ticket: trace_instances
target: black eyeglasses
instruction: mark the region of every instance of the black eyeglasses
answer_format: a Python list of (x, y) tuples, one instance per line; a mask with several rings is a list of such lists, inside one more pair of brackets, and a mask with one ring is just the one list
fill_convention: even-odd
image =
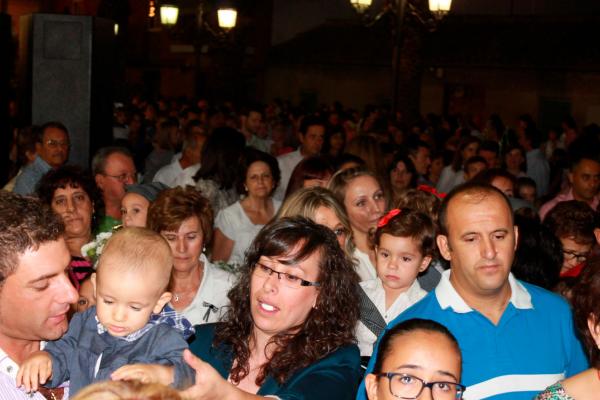
[(458, 383), (445, 381), (427, 382), (419, 378), (409, 374), (404, 373), (384, 372), (375, 375), (378, 377), (386, 377), (389, 381), (389, 389), (391, 394), (395, 397), (403, 399), (417, 399), (421, 394), (425, 387), (430, 388), (433, 400), (461, 400), (466, 387)]
[(280, 272), (274, 270), (260, 263), (256, 263), (254, 266), (254, 270), (257, 275), (265, 278), (270, 277), (273, 273), (277, 274), (279, 281), (283, 283), (285, 286), (296, 289), (302, 287), (313, 286), (317, 287), (320, 286), (320, 282), (313, 282), (302, 279), (294, 275), (288, 273)]
[(577, 263), (582, 263), (586, 261), (588, 257), (589, 253), (579, 253), (569, 250), (564, 250), (563, 253), (565, 260), (570, 261), (576, 260)]

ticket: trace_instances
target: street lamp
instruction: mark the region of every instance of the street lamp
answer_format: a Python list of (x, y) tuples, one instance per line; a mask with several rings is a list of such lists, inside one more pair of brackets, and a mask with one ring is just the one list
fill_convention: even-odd
[(232, 29), (236, 26), (237, 16), (237, 10), (233, 8), (220, 8), (217, 10), (218, 24), (220, 28), (227, 32)]
[(429, 0), (429, 8), (431, 12), (437, 20), (442, 19), (449, 11), (451, 7), (452, 0)]
[(369, 26), (373, 25), (385, 15), (389, 13), (394, 15), (392, 28), (393, 44), (393, 57), (392, 55), (393, 81), (392, 108), (394, 112), (399, 111), (400, 87), (400, 68), (403, 26), (405, 14), (408, 7), (408, 12), (413, 16), (430, 31), (434, 31), (439, 21), (450, 11), (452, 0), (429, 0), (429, 11), (432, 16), (423, 15), (423, 11), (414, 5), (411, 0), (384, 0), (381, 10), (373, 16), (367, 15), (366, 11), (371, 5), (372, 0), (350, 0), (351, 4), (355, 9), (363, 17), (363, 23)]
[(179, 9), (178, 7), (172, 4), (161, 4), (160, 9), (160, 13), (161, 23), (166, 26), (172, 26), (176, 24), (178, 19)]
[(372, 0), (350, 0), (350, 1), (352, 5), (358, 13), (363, 13), (371, 6)]

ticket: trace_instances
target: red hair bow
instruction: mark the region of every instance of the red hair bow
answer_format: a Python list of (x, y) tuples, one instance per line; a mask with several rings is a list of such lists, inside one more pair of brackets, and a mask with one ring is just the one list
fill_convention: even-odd
[(378, 228), (384, 227), (388, 223), (390, 219), (397, 215), (401, 213), (401, 209), (392, 209), (384, 216), (380, 219), (377, 225)]
[(432, 194), (440, 199), (443, 199), (445, 196), (446, 198), (446, 193), (439, 192), (433, 187), (426, 185), (419, 185), (417, 188), (417, 190), (423, 191)]

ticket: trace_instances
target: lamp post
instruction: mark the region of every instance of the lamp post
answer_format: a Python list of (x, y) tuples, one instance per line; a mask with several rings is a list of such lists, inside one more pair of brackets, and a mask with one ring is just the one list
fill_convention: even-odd
[[(412, 15), (430, 30), (434, 30), (436, 25), (449, 11), (451, 7), (452, 0), (428, 0), (429, 4), (429, 10), (435, 21), (429, 21), (432, 19), (423, 16), (421, 11), (414, 6), (410, 0), (385, 0), (381, 11), (373, 17), (365, 18), (366, 25), (371, 25), (376, 22), (385, 14), (390, 13), (394, 13), (394, 21), (392, 31), (393, 50), (392, 59), (392, 111), (395, 113), (399, 111), (401, 80), (400, 68), (401, 64), (401, 52), (403, 37), (403, 29), (407, 6)], [(350, 0), (351, 4), (358, 13), (365, 17), (367, 11), (372, 4), (372, 0)]]
[(218, 23), (219, 27), (225, 31), (228, 32), (236, 26), (237, 16), (237, 10), (233, 8), (219, 8), (217, 11)]
[(166, 26), (172, 26), (176, 24), (178, 19), (179, 12), (179, 8), (172, 4), (168, 4), (164, 3), (166, 4), (161, 4), (160, 9), (160, 15), (161, 23)]

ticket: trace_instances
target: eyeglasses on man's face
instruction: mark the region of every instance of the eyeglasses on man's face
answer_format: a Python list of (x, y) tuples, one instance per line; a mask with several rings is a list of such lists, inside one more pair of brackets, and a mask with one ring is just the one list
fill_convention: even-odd
[(270, 277), (273, 273), (277, 274), (278, 280), (284, 285), (288, 287), (296, 289), (298, 288), (312, 286), (318, 287), (321, 284), (318, 282), (313, 282), (302, 279), (292, 274), (277, 271), (257, 262), (254, 266), (254, 271), (256, 275), (261, 277), (266, 278)]
[(433, 400), (461, 400), (466, 387), (458, 383), (445, 381), (427, 382), (419, 378), (409, 374), (404, 373), (384, 372), (375, 375), (378, 377), (383, 377), (388, 379), (390, 392), (394, 397), (402, 399), (417, 399), (426, 387), (431, 390), (431, 395)]
[(137, 177), (136, 173), (131, 174), (123, 173), (125, 174), (115, 175), (111, 175), (103, 173), (102, 175), (108, 177), (115, 179), (121, 182), (122, 183), (127, 183), (131, 182), (134, 183), (137, 181)]
[(49, 139), (44, 142), (48, 147), (55, 148), (61, 147), (66, 148), (70, 147), (70, 143), (69, 140), (61, 140)]

